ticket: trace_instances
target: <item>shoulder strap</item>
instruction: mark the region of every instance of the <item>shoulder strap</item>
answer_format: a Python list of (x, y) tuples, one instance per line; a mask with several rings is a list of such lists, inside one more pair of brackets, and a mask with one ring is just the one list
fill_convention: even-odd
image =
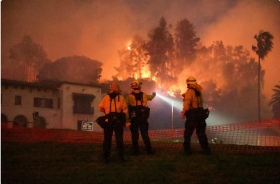
[[(111, 111), (111, 107), (112, 99), (114, 99), (115, 108), (115, 112), (117, 112), (116, 103), (116, 99), (114, 98), (110, 98), (110, 113)], [(119, 100), (119, 93), (118, 95), (118, 102)]]
[(136, 105), (137, 107), (137, 102), (140, 101), (141, 102), (141, 106), (143, 106), (143, 92), (135, 93), (133, 92), (130, 94), (134, 95), (136, 101)]
[(112, 98), (110, 98), (110, 111), (111, 113), (111, 108)]
[(117, 112), (116, 104), (116, 100), (114, 99), (115, 108), (115, 112)]

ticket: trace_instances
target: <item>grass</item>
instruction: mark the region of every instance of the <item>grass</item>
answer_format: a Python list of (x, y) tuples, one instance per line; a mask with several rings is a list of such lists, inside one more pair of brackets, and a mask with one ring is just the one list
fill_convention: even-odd
[[(280, 152), (272, 152), (268, 153), (264, 152), (255, 153), (237, 152), (231, 152), (221, 149), (215, 149), (215, 145), (210, 146), (214, 149), (213, 154), (209, 156), (198, 153), (199, 147), (197, 144), (192, 145), (194, 148), (194, 154), (190, 156), (184, 155), (181, 148), (163, 147), (156, 147), (156, 155), (148, 156), (142, 147), (140, 156), (128, 156), (128, 162), (122, 164), (119, 160), (115, 149), (115, 145), (112, 146), (111, 162), (106, 164), (102, 160), (102, 145), (98, 144), (78, 144), (46, 142), (32, 143), (6, 142), (2, 142), (1, 149), (1, 183), (6, 184), (10, 183), (47, 184), (77, 184), (92, 183), (97, 184), (101, 183), (142, 184), (150, 183), (155, 184), (162, 183), (167, 184), (172, 183), (179, 184), (183, 183), (206, 184), (232, 183), (237, 184), (249, 183), (260, 184), (280, 183)], [(239, 149), (240, 146), (234, 145), (230, 145), (232, 150)], [(126, 150), (127, 156), (131, 152), (130, 148), (127, 145)]]

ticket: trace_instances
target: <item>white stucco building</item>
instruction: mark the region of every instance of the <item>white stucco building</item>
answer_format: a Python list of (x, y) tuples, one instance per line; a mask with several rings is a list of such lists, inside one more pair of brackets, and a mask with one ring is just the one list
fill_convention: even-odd
[(49, 84), (36, 82), (32, 83), (5, 79), (1, 79), (1, 122), (8, 122), (10, 127), (17, 125), (30, 128), (67, 129), (80, 130), (103, 131), (96, 123), (87, 123), (89, 122), (93, 122), (102, 114), (98, 109), (98, 105), (103, 96), (102, 91), (100, 86), (91, 85), (67, 82), (62, 82), (55, 84)]

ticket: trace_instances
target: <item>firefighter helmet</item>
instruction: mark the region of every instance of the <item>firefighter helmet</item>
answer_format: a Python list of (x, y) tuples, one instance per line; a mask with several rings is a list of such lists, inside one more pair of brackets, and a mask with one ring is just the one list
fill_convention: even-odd
[(196, 79), (192, 76), (188, 77), (188, 79), (186, 81), (187, 84), (197, 84)]
[(135, 80), (135, 82), (134, 80), (132, 84), (131, 82), (131, 87), (132, 89), (136, 89), (141, 88), (142, 82), (141, 82), (137, 80)]
[(109, 90), (115, 92), (121, 92), (121, 90), (118, 84), (117, 83), (113, 83), (109, 86)]

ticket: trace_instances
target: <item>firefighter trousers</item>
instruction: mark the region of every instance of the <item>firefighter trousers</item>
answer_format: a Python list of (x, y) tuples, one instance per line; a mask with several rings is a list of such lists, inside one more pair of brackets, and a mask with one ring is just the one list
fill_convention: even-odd
[(104, 132), (103, 149), (103, 156), (105, 157), (109, 157), (111, 153), (111, 149), (113, 132), (115, 132), (115, 137), (117, 150), (120, 157), (121, 158), (123, 158), (124, 154), (124, 149), (123, 132), (123, 126), (121, 123), (109, 122), (108, 121), (108, 125), (104, 128)]
[(191, 150), (191, 137), (195, 129), (196, 129), (196, 134), (197, 136), (202, 149), (205, 151), (211, 150), (209, 148), (208, 139), (205, 132), (206, 128), (206, 124), (205, 120), (199, 121), (191, 121), (187, 119), (185, 123), (184, 138), (184, 142), (183, 147), (184, 145), (184, 150), (187, 152)]
[(148, 153), (152, 151), (152, 148), (149, 136), (148, 134), (149, 124), (147, 120), (147, 118), (139, 116), (140, 117), (136, 116), (131, 121), (131, 127), (130, 125), (131, 135), (133, 148), (137, 153), (138, 151), (139, 132), (140, 130), (141, 136), (145, 145), (146, 149)]

